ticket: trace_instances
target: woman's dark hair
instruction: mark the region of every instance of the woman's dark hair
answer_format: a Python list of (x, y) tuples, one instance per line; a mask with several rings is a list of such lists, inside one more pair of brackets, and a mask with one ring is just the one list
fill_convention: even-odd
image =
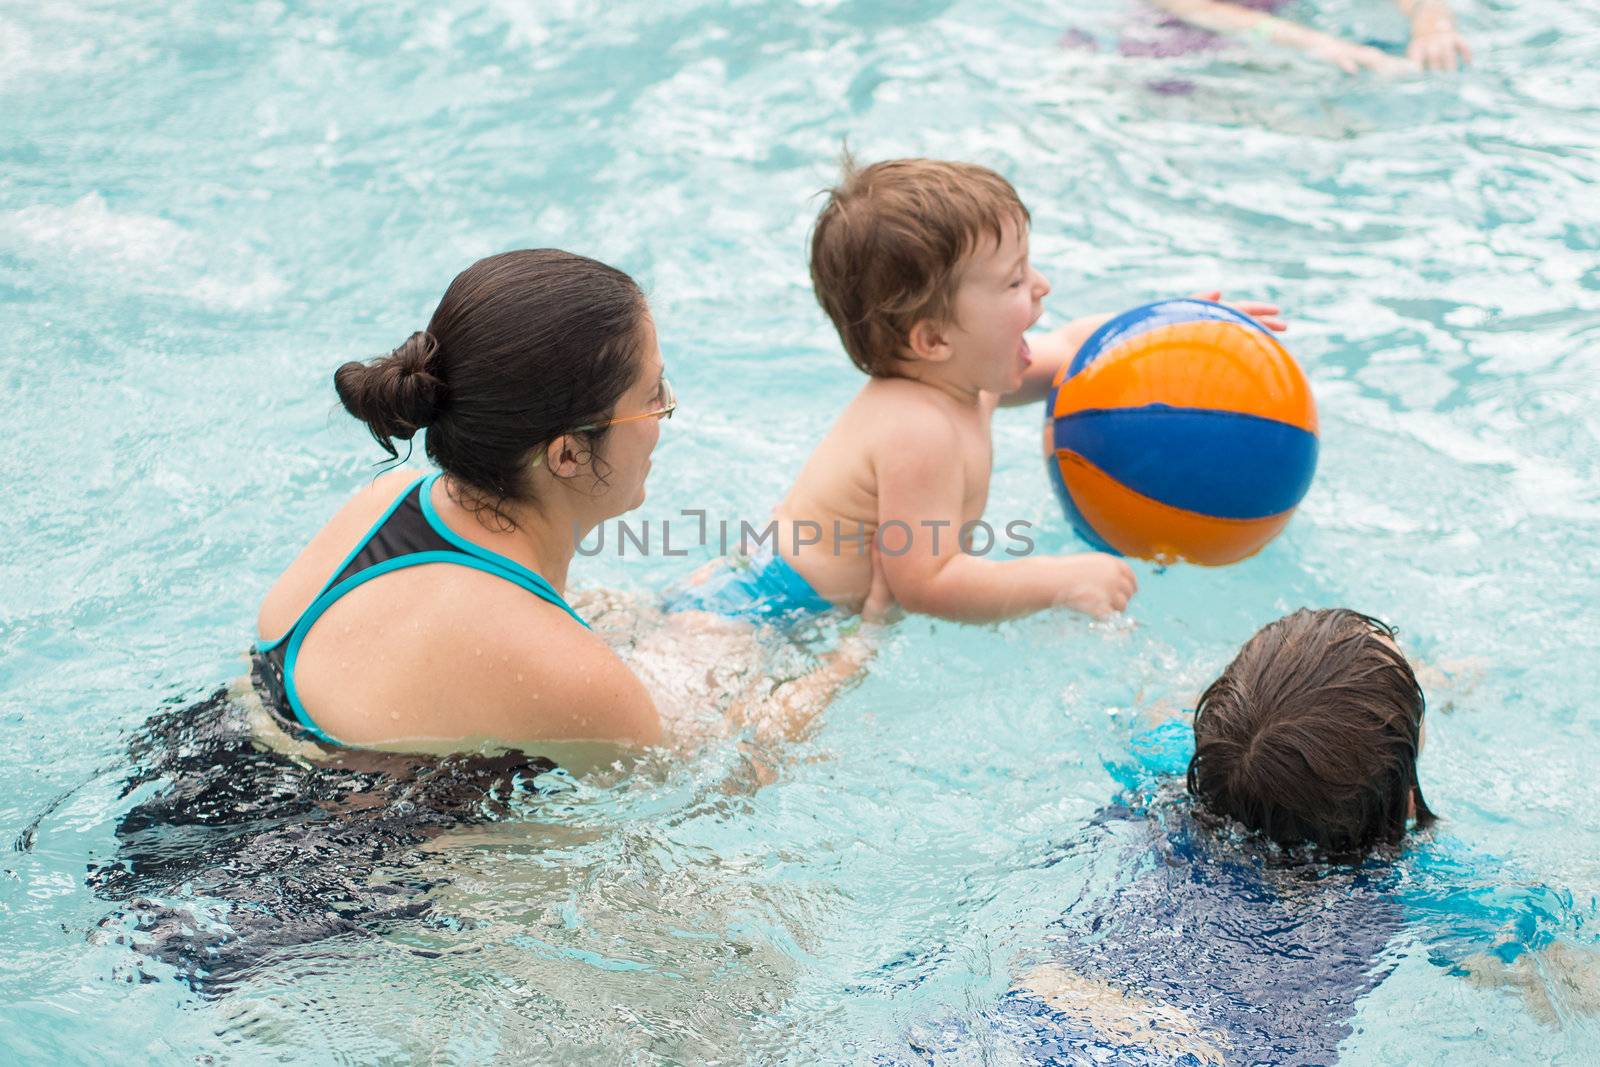
[(1330, 859), (1354, 858), (1381, 844), (1397, 844), (1406, 833), (1409, 802), (1415, 797), (1415, 817), (1419, 828), (1436, 820), (1421, 794), (1416, 767), (1425, 699), (1407, 659), (1392, 645), (1393, 629), (1374, 618), (1346, 609), (1301, 610), (1265, 626), (1246, 642), (1232, 662), (1201, 696), (1194, 724), (1196, 749), (1188, 767), (1187, 788), (1213, 813), (1231, 818), (1287, 848), (1309, 844)]
[[(390, 354), (365, 363), (349, 361), (335, 371), (335, 388), (345, 409), (363, 422), (392, 459), (398, 456), (394, 440), (407, 440), (426, 427), (426, 453), (476, 504), (505, 518), (500, 503), (531, 499), (526, 477), (531, 453), (577, 426), (604, 421), (635, 379), (647, 305), (641, 290), (627, 274), (591, 259), (551, 248), (507, 252), (482, 259), (454, 277), (425, 330), (415, 333)], [(605, 429), (584, 433), (591, 458)]]

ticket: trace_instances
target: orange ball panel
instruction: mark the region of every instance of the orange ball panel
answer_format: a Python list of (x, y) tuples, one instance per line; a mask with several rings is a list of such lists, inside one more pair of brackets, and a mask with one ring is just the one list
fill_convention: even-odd
[(1236, 562), (1256, 553), (1285, 527), (1294, 512), (1290, 511), (1259, 519), (1239, 520), (1210, 517), (1166, 505), (1126, 488), (1079, 454), (1065, 450), (1054, 453), (1065, 485), (1080, 513), (1103, 539), (1125, 555), (1164, 562), (1183, 560), (1201, 565), (1218, 566)]
[(1297, 363), (1275, 339), (1255, 329), (1234, 323), (1209, 320), (1173, 324), (1144, 332), (1102, 354), (1060, 385), (1052, 414), (1057, 418), (1082, 410), (1142, 407), (1153, 404), (1234, 412), (1271, 419), (1317, 434), (1318, 420), (1309, 384)]

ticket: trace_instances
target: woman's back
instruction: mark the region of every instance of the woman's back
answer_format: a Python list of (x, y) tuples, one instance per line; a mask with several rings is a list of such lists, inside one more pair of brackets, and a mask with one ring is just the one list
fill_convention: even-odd
[[(456, 560), (407, 566), (366, 579), (332, 602), (300, 636), (291, 681), (295, 696), (316, 728), (349, 744), (376, 745), (398, 741), (414, 750), (417, 741), (441, 738), (440, 724), (449, 725), (449, 738), (534, 742), (585, 737), (585, 719), (606, 713), (592, 679), (608, 677), (613, 656), (566, 608), (495, 573), (473, 567), (474, 557), (456, 550)], [(417, 486), (417, 474), (399, 470), (380, 478), (349, 501), (276, 583), (263, 602), (257, 626), (264, 650), (288, 635), (336, 572), (351, 569), (342, 565), (400, 495)], [(441, 488), (433, 488), (433, 498), (446, 497), (440, 520), (457, 536), (493, 552), (483, 541), (497, 542), (468, 515), (465, 527)], [(625, 707), (626, 692), (613, 695)]]
[(670, 413), (655, 331), (642, 295), (629, 277), (603, 264), (552, 249), (489, 256), (455, 277), (428, 326), (385, 357), (342, 365), (334, 377), (341, 401), (392, 457), (395, 443), (426, 431), (426, 452), (442, 471), (430, 477), (395, 470), (356, 494), (309, 543), (269, 592), (259, 612), (255, 676), (270, 707), (318, 740), (364, 746), (435, 750), (567, 741), (649, 744), (659, 740), (660, 720), (645, 688), (564, 600), (567, 570), (580, 537), (599, 522), (639, 505), (660, 416)]

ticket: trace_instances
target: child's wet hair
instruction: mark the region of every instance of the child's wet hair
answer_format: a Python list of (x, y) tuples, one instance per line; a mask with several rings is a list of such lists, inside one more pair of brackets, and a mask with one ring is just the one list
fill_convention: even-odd
[(810, 271), (816, 297), (838, 331), (849, 357), (861, 369), (872, 376), (895, 376), (913, 325), (920, 320), (951, 321), (963, 262), (984, 240), (1002, 241), (1007, 221), (1026, 228), (1030, 217), (1012, 185), (993, 170), (972, 164), (921, 159), (888, 160), (858, 169), (847, 154), (839, 184), (832, 189), (811, 233)]
[(1373, 618), (1347, 609), (1301, 610), (1267, 625), (1251, 637), (1199, 700), (1194, 726), (1196, 748), (1187, 772), (1187, 789), (1215, 814), (1227, 817), (1287, 848), (1309, 844), (1328, 859), (1353, 858), (1379, 845), (1398, 843), (1406, 833), (1412, 798), (1417, 826), (1426, 826), (1436, 819), (1422, 797), (1416, 767), (1425, 702), (1410, 664), (1393, 643), (1394, 629)]

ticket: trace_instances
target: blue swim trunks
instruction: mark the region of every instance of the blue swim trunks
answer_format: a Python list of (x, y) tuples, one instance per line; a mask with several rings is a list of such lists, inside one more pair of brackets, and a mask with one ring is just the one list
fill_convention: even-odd
[(828, 612), (832, 607), (788, 562), (768, 549), (762, 548), (753, 556), (728, 556), (716, 561), (708, 575), (694, 584), (681, 586), (668, 594), (664, 607), (668, 613), (697, 610), (755, 622), (784, 622)]

